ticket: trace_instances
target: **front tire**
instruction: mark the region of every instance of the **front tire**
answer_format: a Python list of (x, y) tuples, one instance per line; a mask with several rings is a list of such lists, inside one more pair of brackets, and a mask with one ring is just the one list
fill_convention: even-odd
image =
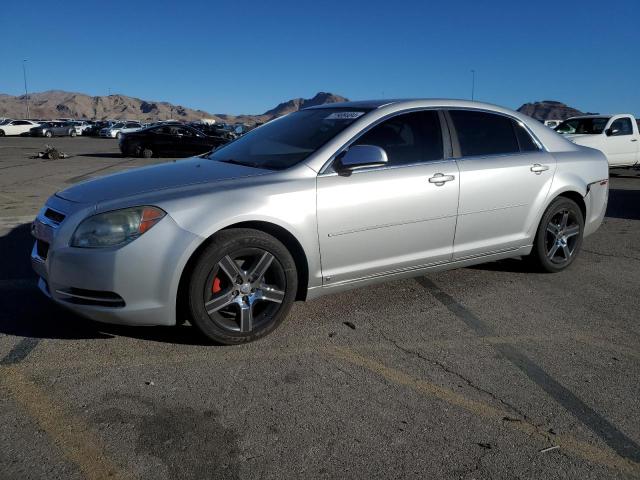
[(584, 218), (581, 210), (575, 201), (565, 197), (557, 197), (549, 206), (545, 212), (539, 225), (530, 257), (536, 267), (545, 272), (556, 273), (564, 270), (569, 267), (576, 257), (582, 244), (584, 228)]
[(52, 132), (50, 131), (46, 131), (45, 133), (45, 137), (50, 138), (52, 137)]
[(261, 231), (250, 229), (229, 229), (218, 233), (197, 259), (189, 281), (188, 302), (191, 323), (210, 339), (218, 343), (230, 345), (249, 342), (265, 336), (275, 330), (287, 315), (295, 299), (297, 288), (297, 276), (295, 262), (286, 247), (275, 238)]
[(120, 139), (121, 135), (120, 131), (119, 133), (118, 131), (115, 136), (116, 139)]
[(5, 134), (4, 130), (1, 130), (0, 128), (0, 137), (4, 137), (5, 135)]
[(71, 130), (69, 133), (69, 134), (71, 137), (75, 137), (76, 136), (76, 132), (75, 130)]
[(143, 148), (141, 151), (141, 157), (144, 158), (151, 158), (153, 155), (153, 151), (149, 148)]

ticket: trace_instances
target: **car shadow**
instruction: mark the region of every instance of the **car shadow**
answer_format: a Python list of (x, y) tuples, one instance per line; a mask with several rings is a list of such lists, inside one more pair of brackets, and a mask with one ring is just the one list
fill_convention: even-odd
[(622, 189), (611, 189), (609, 192), (609, 198), (606, 215), (608, 217), (621, 219), (636, 220), (640, 220), (640, 190)]
[(40, 339), (106, 339), (122, 336), (157, 342), (191, 345), (210, 345), (211, 343), (194, 328), (187, 324), (174, 327), (142, 327), (101, 324), (81, 317), (49, 300), (37, 289), (37, 278), (30, 267), (30, 254), (33, 242), (30, 232), (30, 224), (23, 224), (13, 229), (5, 235), (0, 236), (0, 249), (4, 264), (0, 274), (0, 334)]

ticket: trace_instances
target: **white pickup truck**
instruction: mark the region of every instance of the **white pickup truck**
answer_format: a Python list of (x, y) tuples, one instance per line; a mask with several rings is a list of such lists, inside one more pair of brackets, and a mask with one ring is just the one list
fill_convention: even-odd
[(564, 121), (555, 128), (556, 132), (565, 136), (571, 141), (576, 144), (597, 149), (603, 152), (607, 158), (610, 167), (632, 167), (640, 164), (640, 137), (638, 121), (631, 114), (619, 114), (615, 115), (593, 115), (572, 117)]

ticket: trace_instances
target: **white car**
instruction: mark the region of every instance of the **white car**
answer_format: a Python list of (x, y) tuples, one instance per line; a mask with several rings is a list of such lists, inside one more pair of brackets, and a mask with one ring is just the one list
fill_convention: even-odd
[(607, 158), (610, 167), (632, 167), (640, 164), (640, 135), (637, 122), (632, 114), (617, 114), (615, 115), (593, 115), (574, 117), (567, 119), (556, 128), (556, 132), (562, 134), (569, 140), (576, 144), (597, 149), (603, 152)]
[(110, 127), (102, 129), (100, 132), (100, 137), (113, 138), (120, 138), (122, 133), (123, 134), (139, 130), (143, 127), (141, 123), (137, 122), (128, 121), (126, 122), (120, 122)]
[(29, 134), (31, 128), (39, 126), (39, 123), (27, 120), (11, 120), (4, 124), (0, 125), (0, 136), (19, 135), (24, 135)]
[(86, 121), (82, 121), (78, 120), (79, 121), (73, 121), (72, 123), (75, 129), (77, 135), (83, 135), (86, 129), (90, 128), (92, 124), (90, 122)]

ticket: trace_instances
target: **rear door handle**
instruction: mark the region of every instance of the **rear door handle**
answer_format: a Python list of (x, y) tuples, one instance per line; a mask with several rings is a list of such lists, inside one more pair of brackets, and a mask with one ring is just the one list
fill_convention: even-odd
[(530, 168), (531, 171), (539, 175), (540, 174), (544, 171), (548, 170), (549, 168), (549, 166), (547, 165), (535, 164)]
[(432, 177), (428, 178), (429, 183), (433, 183), (437, 186), (443, 186), (445, 182), (453, 181), (456, 177), (452, 175), (445, 175), (441, 173), (437, 173)]

